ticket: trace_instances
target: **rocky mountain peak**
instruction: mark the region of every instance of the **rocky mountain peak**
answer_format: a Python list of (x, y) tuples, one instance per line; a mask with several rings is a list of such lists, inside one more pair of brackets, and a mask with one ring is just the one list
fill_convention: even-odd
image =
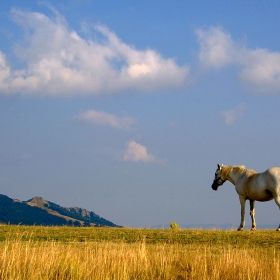
[(36, 196), (31, 199), (27, 201), (30, 205), (38, 206), (40, 207), (47, 206), (49, 205), (48, 201), (44, 200), (43, 198), (39, 196)]

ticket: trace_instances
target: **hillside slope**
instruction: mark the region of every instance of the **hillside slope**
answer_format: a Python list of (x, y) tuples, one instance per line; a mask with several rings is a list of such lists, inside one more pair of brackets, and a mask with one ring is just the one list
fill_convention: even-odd
[(42, 197), (35, 197), (27, 201), (22, 201), (10, 198), (8, 196), (0, 194), (0, 222), (4, 223), (15, 224), (32, 225), (57, 226), (99, 226), (118, 227), (117, 225), (107, 220), (92, 212), (85, 209), (76, 207), (66, 208), (49, 201), (44, 200)]

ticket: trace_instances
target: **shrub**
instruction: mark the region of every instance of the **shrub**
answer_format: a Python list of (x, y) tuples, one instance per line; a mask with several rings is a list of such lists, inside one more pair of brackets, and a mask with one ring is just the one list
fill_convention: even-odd
[(171, 220), (170, 225), (170, 229), (173, 230), (178, 230), (179, 228), (179, 224), (175, 222), (172, 222)]

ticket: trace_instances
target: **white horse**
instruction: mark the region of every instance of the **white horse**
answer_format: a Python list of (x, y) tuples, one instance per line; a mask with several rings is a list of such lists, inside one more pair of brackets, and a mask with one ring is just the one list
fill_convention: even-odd
[[(252, 221), (252, 226), (251, 230), (256, 230), (255, 213), (254, 205), (255, 201), (268, 201), (274, 199), (276, 203), (280, 209), (280, 167), (275, 167), (271, 168), (262, 173), (258, 173), (253, 170), (247, 169), (243, 166), (226, 166), (217, 164), (219, 165), (215, 173), (215, 177), (212, 186), (212, 190), (217, 190), (224, 182), (228, 180), (234, 185), (237, 192), (239, 196), (241, 207), (241, 222), (238, 230), (243, 230), (245, 223), (245, 208), (246, 200), (249, 199), (250, 203), (250, 214)], [(280, 224), (279, 226), (276, 231), (280, 231)]]

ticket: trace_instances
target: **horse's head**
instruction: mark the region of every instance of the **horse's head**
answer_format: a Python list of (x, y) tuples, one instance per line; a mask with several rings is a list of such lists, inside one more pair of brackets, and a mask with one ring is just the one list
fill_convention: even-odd
[(212, 189), (216, 191), (218, 188), (218, 187), (222, 185), (226, 180), (225, 180), (221, 177), (222, 167), (224, 165), (219, 165), (218, 163), (218, 167), (215, 173), (214, 181), (213, 181), (212, 185)]

